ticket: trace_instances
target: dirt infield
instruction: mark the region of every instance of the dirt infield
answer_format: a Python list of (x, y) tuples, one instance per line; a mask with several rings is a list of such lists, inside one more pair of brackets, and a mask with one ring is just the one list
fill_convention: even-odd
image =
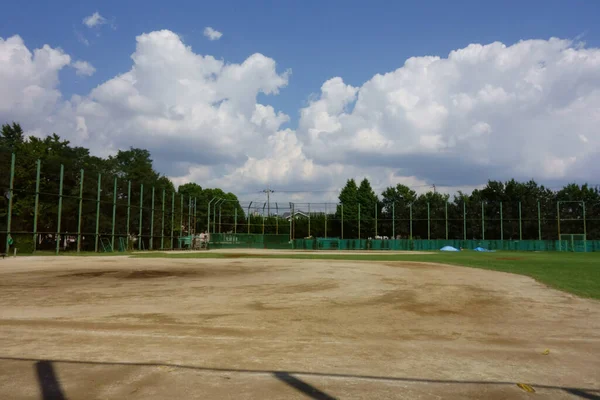
[[(463, 399), (596, 398), (600, 393), (600, 302), (580, 298), (547, 288), (527, 277), (475, 269), (418, 263), (264, 259), (139, 259), (116, 257), (35, 257), (0, 260), (0, 398), (5, 399), (175, 399), (419, 399), (442, 398)], [(515, 384), (528, 383), (537, 393), (529, 393)]]
[[(231, 248), (229, 249), (195, 250), (181, 250), (165, 251), (161, 253), (175, 254), (190, 253), (203, 253), (210, 252), (215, 253), (238, 254), (267, 255), (272, 255), (283, 254), (287, 255), (292, 254), (308, 254), (312, 253), (316, 254), (351, 255), (396, 255), (400, 254), (405, 255), (413, 255), (434, 254), (433, 252), (417, 251), (373, 250), (303, 250), (263, 249), (241, 248)], [(133, 252), (135, 253), (144, 254), (148, 254), (148, 251)]]

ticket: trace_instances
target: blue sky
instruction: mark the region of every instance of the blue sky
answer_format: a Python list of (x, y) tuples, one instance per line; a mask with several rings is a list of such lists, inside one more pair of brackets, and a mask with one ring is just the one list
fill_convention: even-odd
[[(270, 103), (288, 114), (295, 122), (300, 107), (305, 105), (309, 95), (318, 91), (323, 82), (334, 76), (343, 76), (346, 83), (359, 85), (377, 73), (384, 73), (400, 67), (406, 59), (413, 56), (436, 55), (445, 56), (452, 50), (473, 43), (488, 43), (496, 41), (511, 44), (522, 39), (547, 39), (553, 36), (569, 39), (580, 37), (590, 46), (597, 47), (600, 41), (600, 29), (597, 24), (600, 13), (600, 2), (576, 0), (564, 1), (549, 0), (537, 1), (411, 1), (229, 1), (207, 2), (203, 1), (108, 0), (104, 1), (47, 1), (31, 2), (26, 6), (21, 2), (7, 2), (2, 6), (3, 22), (0, 26), (0, 38), (19, 34), (31, 49), (47, 44), (62, 48), (68, 53), (92, 63), (98, 72), (91, 78), (77, 79), (72, 71), (62, 71), (61, 88), (64, 95), (86, 93), (97, 84), (129, 69), (137, 35), (155, 30), (168, 29), (178, 33), (196, 53), (212, 55), (230, 62), (241, 62), (252, 53), (259, 52), (276, 60), (280, 70), (293, 69), (290, 83)], [(96, 11), (115, 24), (114, 30), (107, 26), (91, 30), (82, 25), (82, 19)], [(221, 40), (208, 42), (202, 33), (206, 25), (225, 33)], [(75, 31), (89, 40), (90, 45), (86, 46), (78, 40)]]
[[(600, 58), (599, 1), (375, 1), (261, 1), (177, 2), (107, 0), (103, 1), (6, 2), (1, 6), (0, 59), (7, 52), (10, 62), (0, 67), (0, 89), (9, 94), (0, 101), (0, 122), (18, 119), (31, 134), (56, 133), (103, 156), (130, 146), (144, 146), (151, 151), (159, 169), (178, 183), (194, 181), (207, 185), (249, 191), (269, 185), (282, 189), (337, 189), (349, 178), (369, 177), (377, 188), (398, 183), (427, 188), (434, 182), (440, 191), (470, 190), (492, 179), (533, 179), (552, 185), (593, 180), (600, 172), (596, 161), (600, 154)], [(78, 59), (94, 66), (88, 77), (75, 74)], [(89, 28), (82, 20), (98, 12), (106, 23)], [(50, 66), (32, 54), (46, 45), (45, 53), (56, 61)], [(218, 40), (208, 40), (202, 32), (209, 26), (223, 34)], [(198, 56), (210, 55), (226, 63), (217, 65)], [(198, 70), (212, 70), (215, 79), (203, 77)], [(135, 65), (132, 54), (145, 61)], [(279, 94), (263, 95), (274, 88)]]

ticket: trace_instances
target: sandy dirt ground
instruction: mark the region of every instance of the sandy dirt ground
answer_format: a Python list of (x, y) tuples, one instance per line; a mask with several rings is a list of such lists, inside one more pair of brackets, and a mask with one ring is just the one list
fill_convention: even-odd
[[(265, 259), (135, 259), (119, 257), (35, 257), (0, 260), (0, 399), (277, 399), (593, 399), (600, 395), (600, 302), (580, 298), (547, 288), (527, 277), (475, 269), (419, 263)], [(516, 383), (528, 383), (536, 393), (519, 388)]]
[[(156, 251), (156, 252), (172, 254), (191, 253), (215, 253), (265, 255), (272, 255), (283, 254), (287, 255), (292, 254), (319, 254), (348, 255), (413, 255), (434, 254), (433, 252), (417, 251), (403, 251), (381, 250), (299, 250), (269, 249), (233, 248), (228, 249), (198, 250), (183, 250), (161, 251)], [(133, 253), (148, 254), (148, 251), (140, 251)]]

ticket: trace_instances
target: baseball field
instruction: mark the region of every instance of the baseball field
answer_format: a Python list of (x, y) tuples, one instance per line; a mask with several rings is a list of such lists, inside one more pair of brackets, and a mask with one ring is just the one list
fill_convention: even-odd
[(230, 399), (480, 399), (591, 399), (600, 398), (600, 256), (596, 254), (545, 253), (402, 253), (318, 252), (221, 250), (200, 252), (130, 254), (119, 256), (34, 256), (0, 259), (0, 399), (188, 399), (207, 398)]

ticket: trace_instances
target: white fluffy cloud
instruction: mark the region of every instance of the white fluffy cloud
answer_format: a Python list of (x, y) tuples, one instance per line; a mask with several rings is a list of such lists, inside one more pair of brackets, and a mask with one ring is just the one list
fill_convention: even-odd
[(409, 174), (432, 181), (457, 183), (487, 178), (532, 177), (543, 180), (560, 179), (592, 179), (593, 175), (585, 172), (584, 164), (591, 168), (590, 158), (599, 153), (600, 137), (597, 127), (600, 120), (600, 50), (574, 46), (567, 40), (526, 40), (510, 46), (499, 43), (484, 45), (473, 44), (452, 52), (446, 57), (413, 57), (397, 70), (373, 77), (358, 89), (344, 84), (341, 78), (333, 78), (323, 84), (320, 97), (303, 110), (298, 133), (304, 141), (306, 155), (321, 164), (342, 163), (398, 168), (400, 174)]
[[(324, 82), (319, 93), (301, 111), (297, 129), (287, 126), (290, 117), (270, 105), (257, 103), (258, 94), (275, 95), (288, 84), (290, 72), (278, 72), (274, 59), (255, 53), (239, 64), (229, 64), (210, 56), (197, 54), (173, 32), (164, 30), (138, 36), (131, 69), (99, 85), (89, 93), (63, 100), (58, 89), (58, 71), (70, 64), (81, 74), (93, 73), (93, 66), (72, 60), (62, 50), (45, 46), (30, 52), (18, 36), (0, 41), (0, 91), (12, 95), (0, 97), (0, 121), (20, 120), (30, 132), (55, 132), (102, 155), (133, 145), (150, 149), (159, 169), (181, 183), (191, 180), (205, 186), (218, 186), (238, 192), (256, 191), (268, 184), (279, 190), (310, 190), (341, 187), (347, 178), (369, 177), (376, 188), (400, 182), (424, 188), (434, 182), (440, 190), (473, 188), (489, 179), (534, 178), (543, 181), (593, 180), (600, 172), (600, 131), (600, 50), (557, 39), (523, 41), (510, 46), (499, 43), (484, 45), (474, 44), (451, 52), (447, 57), (413, 57), (397, 70), (377, 75), (358, 87), (347, 85), (340, 76)], [(313, 196), (334, 198), (336, 193)]]
[(221, 38), (223, 34), (220, 32), (216, 30), (211, 27), (206, 27), (203, 32), (204, 36), (208, 38), (213, 41)]
[(107, 23), (107, 19), (98, 13), (100, 12), (94, 12), (92, 15), (88, 16), (83, 19), (82, 23), (88, 27), (91, 28), (102, 25)]
[(85, 61), (78, 60), (72, 64), (73, 68), (75, 68), (76, 72), (77, 75), (82, 76), (92, 76), (96, 71), (96, 70), (89, 62)]

